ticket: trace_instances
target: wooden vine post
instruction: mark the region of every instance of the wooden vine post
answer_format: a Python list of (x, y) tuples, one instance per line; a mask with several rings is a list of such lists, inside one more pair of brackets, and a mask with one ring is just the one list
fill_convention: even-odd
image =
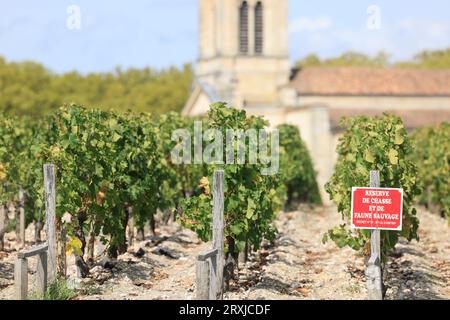
[[(371, 238), (370, 242), (371, 248), (371, 256), (369, 260), (368, 265), (366, 272), (367, 277), (368, 295), (370, 300), (383, 300), (383, 283), (381, 263), (381, 252), (380, 229), (371, 229)], [(380, 188), (380, 175), (379, 171), (370, 171), (370, 187), (375, 188)]]
[(23, 248), (25, 244), (25, 193), (23, 189), (24, 188), (20, 188), (19, 193), (19, 236), (18, 238), (21, 248)]
[(0, 204), (0, 251), (4, 250), (4, 234), (6, 233), (7, 221), (7, 212), (6, 214), (5, 206), (2, 204)]
[[(44, 167), (44, 193), (46, 213), (47, 242), (23, 251), (18, 252), (14, 270), (14, 281), (15, 285), (16, 299), (23, 300), (27, 299), (28, 287), (28, 259), (37, 255), (36, 282), (36, 289), (38, 294), (42, 297), (44, 296), (49, 282), (56, 280), (56, 258), (57, 254), (56, 241), (55, 211), (56, 207), (55, 174), (54, 165), (46, 164)], [(20, 229), (20, 237), (23, 246), (25, 238), (24, 234), (25, 226), (24, 197), (24, 192), (22, 188), (19, 193)]]
[[(16, 294), (16, 299), (23, 300), (27, 298), (28, 284), (28, 263), (27, 259), (37, 255), (37, 264), (36, 277), (37, 293), (44, 296), (48, 283), (56, 280), (57, 257), (56, 236), (55, 215), (56, 203), (55, 180), (55, 170), (53, 165), (47, 164), (44, 167), (44, 192), (46, 211), (47, 243), (43, 244), (18, 253), (15, 265), (14, 274)], [(20, 197), (22, 203), (24, 198), (22, 194)], [(23, 241), (26, 238), (22, 237)]]
[(223, 285), (224, 263), (225, 254), (224, 251), (224, 170), (216, 170), (214, 174), (213, 191), (213, 248), (218, 250), (216, 262), (217, 262), (216, 267), (212, 262), (211, 275), (212, 286), (216, 285), (215, 290), (216, 296), (212, 295), (211, 298), (218, 300), (223, 300)]
[(128, 245), (130, 246), (134, 244), (135, 234), (134, 235), (135, 222), (134, 224), (133, 210), (132, 206), (127, 206), (126, 211), (127, 209), (128, 217), (129, 217), (128, 222)]
[(50, 284), (56, 280), (57, 264), (57, 250), (56, 227), (56, 193), (55, 186), (56, 182), (55, 175), (55, 169), (54, 165), (50, 164), (44, 164), (44, 194), (45, 200), (46, 222), (47, 239), (48, 247), (48, 280)]
[(47, 271), (48, 273), (47, 264), (47, 256), (48, 244), (41, 244), (43, 245), (36, 246), (25, 251), (19, 252), (15, 263), (14, 274), (14, 278), (16, 297), (17, 300), (24, 300), (27, 298), (28, 288), (28, 261), (27, 259), (32, 257), (37, 256), (36, 281), (36, 289), (38, 294), (43, 297), (47, 288)]
[(223, 300), (223, 284), (224, 262), (224, 235), (223, 231), (224, 227), (224, 170), (216, 170), (214, 174), (213, 191), (213, 249), (199, 255), (197, 259), (196, 276), (196, 298), (199, 300)]
[[(43, 244), (18, 253), (14, 270), (14, 278), (16, 295), (16, 299), (23, 300), (27, 299), (28, 287), (28, 263), (27, 259), (37, 255), (36, 284), (37, 293), (44, 297), (49, 280), (51, 282), (55, 280), (56, 266), (56, 241), (55, 218), (56, 201), (55, 180), (55, 173), (54, 166), (47, 163), (44, 167), (44, 193), (46, 212), (47, 242)], [(24, 210), (25, 196), (24, 191), (21, 187), (19, 194), (19, 217), (20, 229), (19, 237), (22, 247), (25, 243), (25, 210)]]

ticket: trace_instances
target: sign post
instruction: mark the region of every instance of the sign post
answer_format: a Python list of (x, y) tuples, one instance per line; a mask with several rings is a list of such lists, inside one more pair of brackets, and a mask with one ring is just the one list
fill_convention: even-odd
[(370, 188), (353, 187), (352, 192), (351, 215), (351, 227), (354, 229), (367, 229), (371, 230), (371, 255), (366, 272), (369, 298), (371, 300), (383, 300), (383, 291), (381, 259), (380, 230), (385, 230), (402, 231), (403, 190), (396, 188), (380, 188), (380, 176), (379, 171), (370, 171)]

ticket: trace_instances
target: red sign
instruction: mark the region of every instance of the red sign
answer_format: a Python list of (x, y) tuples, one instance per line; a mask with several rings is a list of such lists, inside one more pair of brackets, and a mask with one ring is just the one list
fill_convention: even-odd
[(401, 231), (402, 229), (403, 189), (389, 188), (368, 188), (352, 187), (351, 220), (352, 228), (357, 229), (370, 229), (393, 230)]

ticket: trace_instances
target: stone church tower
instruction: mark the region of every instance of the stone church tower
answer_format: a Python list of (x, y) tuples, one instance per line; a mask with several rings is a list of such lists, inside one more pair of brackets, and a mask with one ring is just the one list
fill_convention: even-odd
[(237, 107), (276, 107), (279, 101), (279, 88), (288, 84), (290, 71), (288, 47), (288, 0), (200, 0), (199, 56), (196, 67), (196, 82), (198, 94), (194, 93), (190, 100), (191, 108), (189, 114), (204, 113), (203, 107), (201, 93), (208, 95), (210, 100), (217, 100), (226, 101)]

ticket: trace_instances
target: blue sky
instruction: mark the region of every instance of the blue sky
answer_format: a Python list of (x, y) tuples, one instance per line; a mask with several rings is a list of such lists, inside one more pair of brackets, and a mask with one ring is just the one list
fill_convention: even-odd
[[(36, 60), (56, 72), (76, 70), (84, 73), (96, 71), (108, 71), (119, 65), (125, 67), (138, 67), (149, 66), (161, 68), (195, 61), (197, 54), (197, 0), (70, 0), (0, 0), (0, 54), (10, 61)], [(406, 59), (422, 49), (450, 48), (450, 1), (446, 0), (371, 0), (290, 0), (289, 16), (290, 22), (290, 52), (292, 61), (313, 52), (322, 57), (335, 56), (347, 50), (356, 50), (374, 55), (381, 50), (388, 52), (394, 60)], [(81, 11), (81, 29), (71, 31), (67, 26), (67, 7), (77, 5)], [(371, 30), (365, 25), (369, 15), (366, 10), (371, 4), (379, 7), (381, 15), (381, 29)]]

